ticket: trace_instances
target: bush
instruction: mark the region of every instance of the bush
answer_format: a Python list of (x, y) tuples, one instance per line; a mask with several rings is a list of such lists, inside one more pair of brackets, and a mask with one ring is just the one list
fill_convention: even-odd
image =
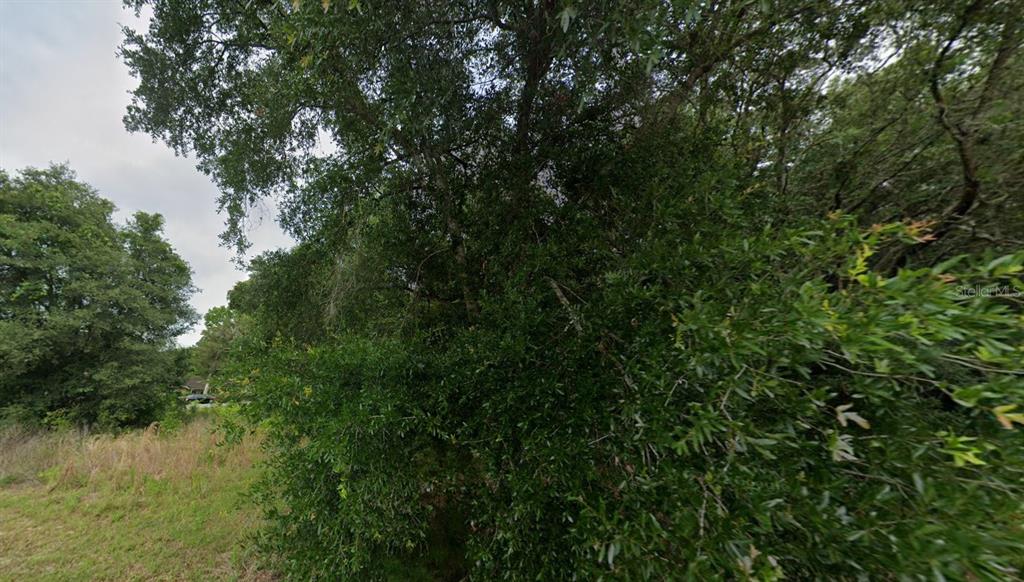
[(268, 426), (273, 468), (262, 493), (274, 521), (262, 539), (299, 579), (361, 574), (380, 577), (387, 560), (447, 578), (507, 579), (716, 577), (883, 577), (893, 572), (1002, 578), (1022, 568), (1020, 516), (1021, 431), (1008, 429), (1024, 421), (1013, 404), (1021, 402), (1024, 328), (1013, 300), (958, 293), (960, 287), (1017, 285), (1024, 254), (982, 260), (962, 258), (934, 268), (906, 269), (889, 278), (867, 270), (864, 262), (880, 246), (921, 235), (915, 226), (893, 225), (862, 232), (839, 216), (812, 232), (767, 233), (704, 253), (639, 257), (646, 270), (625, 268), (605, 273), (586, 303), (570, 300), (572, 286), (540, 276), (534, 288), (484, 300), (478, 325), (447, 338), (424, 333), (408, 341), (345, 335), (311, 348), (284, 339), (249, 346), (249, 369), (237, 381), (248, 388), (246, 413)]

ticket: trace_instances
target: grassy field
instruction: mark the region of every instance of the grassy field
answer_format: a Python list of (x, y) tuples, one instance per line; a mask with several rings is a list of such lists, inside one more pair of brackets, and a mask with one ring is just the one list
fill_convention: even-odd
[(244, 495), (255, 476), (253, 465), (260, 449), (251, 437), (232, 447), (222, 447), (209, 419), (199, 418), (177, 430), (160, 434), (156, 428), (115, 436), (84, 436), (72, 433), (42, 433), (11, 429), (0, 432), (0, 581), (49, 580), (273, 580), (270, 574), (260, 571), (254, 556), (247, 548), (246, 534), (256, 526), (257, 515)]

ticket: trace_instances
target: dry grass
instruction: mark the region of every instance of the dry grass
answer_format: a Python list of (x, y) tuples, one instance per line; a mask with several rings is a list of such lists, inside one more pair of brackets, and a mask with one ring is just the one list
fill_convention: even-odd
[(54, 465), (59, 457), (58, 451), (64, 448), (63, 441), (67, 440), (67, 435), (48, 434), (34, 430), (28, 430), (20, 426), (14, 425), (0, 430), (0, 485), (35, 481), (40, 473)]
[(236, 444), (224, 447), (211, 419), (203, 416), (175, 431), (162, 431), (156, 426), (115, 436), (27, 431), (11, 427), (0, 432), (0, 580), (52, 579), (58, 580), (269, 580), (245, 545), (245, 535), (258, 525), (257, 513), (244, 496), (256, 474), (254, 464), (260, 454), (258, 439), (249, 436)]
[(222, 440), (209, 418), (201, 417), (166, 435), (162, 435), (159, 426), (155, 424), (146, 429), (115, 436), (106, 434), (90, 435), (74, 432), (58, 433), (26, 430), (18, 427), (9, 427), (0, 433), (0, 484), (25, 482), (34, 484), (44, 480), (52, 487), (77, 487), (95, 485), (135, 486), (147, 479), (166, 480), (191, 480), (204, 471), (227, 469), (246, 469), (252, 466), (259, 452), (258, 443), (251, 436), (229, 447), (221, 446)]

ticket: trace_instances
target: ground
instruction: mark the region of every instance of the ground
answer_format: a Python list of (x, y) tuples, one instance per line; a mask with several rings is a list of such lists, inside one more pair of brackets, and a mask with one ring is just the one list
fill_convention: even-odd
[(221, 446), (209, 420), (204, 419), (173, 431), (146, 430), (115, 437), (82, 437), (78, 435), (4, 435), (0, 443), (0, 517), (0, 581), (50, 580), (87, 581), (167, 580), (270, 580), (274, 577), (260, 570), (248, 536), (258, 524), (258, 515), (245, 494), (258, 471), (253, 466), (259, 447), (248, 441), (234, 447)]

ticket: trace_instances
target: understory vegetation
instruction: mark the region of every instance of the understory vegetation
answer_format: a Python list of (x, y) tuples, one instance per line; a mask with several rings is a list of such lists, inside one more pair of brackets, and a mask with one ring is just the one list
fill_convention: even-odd
[(228, 447), (210, 419), (203, 415), (172, 430), (152, 427), (116, 435), (86, 435), (72, 431), (41, 431), (9, 426), (0, 431), (0, 580), (128, 581), (175, 580), (268, 580), (245, 537), (260, 520), (246, 493), (257, 476), (254, 462), (260, 458), (259, 443), (253, 435)]

